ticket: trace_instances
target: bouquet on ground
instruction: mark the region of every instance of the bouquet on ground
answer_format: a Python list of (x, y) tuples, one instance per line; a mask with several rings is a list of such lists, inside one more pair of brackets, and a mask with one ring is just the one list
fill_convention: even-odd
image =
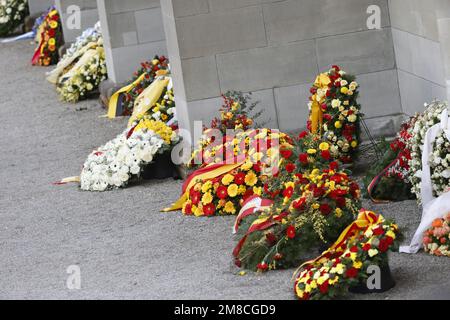
[(411, 153), (407, 146), (408, 142), (413, 138), (412, 130), (418, 117), (411, 117), (408, 121), (403, 124), (400, 131), (394, 141), (390, 143), (383, 141), (380, 144), (381, 149), (384, 149), (384, 155), (369, 171), (364, 179), (365, 191), (368, 197), (375, 201), (401, 201), (415, 198), (411, 191), (411, 185), (408, 178), (410, 170)]
[(416, 196), (420, 204), (421, 201), (421, 186), (420, 188), (422, 173), (422, 149), (424, 144), (427, 131), (436, 124), (440, 123), (440, 115), (447, 107), (447, 103), (435, 101), (428, 105), (425, 105), (426, 109), (424, 112), (418, 115), (417, 120), (414, 125), (410, 130), (411, 138), (407, 143), (406, 148), (411, 151), (411, 159), (409, 163), (410, 170), (409, 171), (408, 178), (412, 185), (412, 191)]
[(0, 38), (8, 35), (15, 31), (16, 28), (22, 24), (25, 20), (29, 13), (28, 4), (28, 0), (0, 0)]
[[(227, 149), (227, 143), (233, 140), (237, 132), (241, 132), (246, 131), (255, 127), (255, 120), (260, 117), (263, 111), (257, 112), (255, 110), (259, 102), (250, 102), (251, 98), (251, 94), (245, 95), (241, 92), (233, 91), (229, 91), (223, 95), (223, 104), (220, 109), (220, 118), (214, 118), (211, 123), (210, 128), (205, 128), (202, 136), (197, 147), (192, 154), (190, 165), (192, 167), (204, 166), (214, 162), (223, 162), (226, 156), (224, 153)], [(242, 151), (245, 152), (245, 147)]]
[[(163, 70), (169, 70), (169, 60), (163, 56), (155, 56), (153, 60), (141, 63), (140, 69), (134, 73), (133, 78), (128, 82), (129, 84), (117, 91), (112, 97), (109, 103), (114, 105), (115, 103), (114, 110), (121, 110), (121, 115), (126, 116), (131, 115), (133, 111), (136, 99), (142, 94), (144, 90), (154, 82), (157, 76), (158, 71)], [(161, 102), (154, 107), (159, 107), (158, 111), (160, 111), (162, 121), (167, 121), (169, 116), (161, 106)], [(167, 110), (173, 115), (173, 110)], [(166, 93), (173, 95), (172, 91)]]
[(310, 91), (312, 95), (308, 104), (310, 111), (310, 118), (308, 122), (308, 127), (312, 133), (323, 135), (327, 141), (331, 144), (331, 152), (333, 156), (340, 159), (343, 163), (352, 163), (356, 155), (359, 144), (360, 134), (360, 127), (359, 123), (361, 118), (360, 107), (357, 101), (359, 93), (358, 90), (359, 86), (354, 76), (346, 73), (337, 66), (333, 66), (331, 70), (318, 76), (313, 86)]
[(450, 257), (450, 213), (447, 213), (444, 218), (436, 219), (434, 220), (430, 229), (425, 232), (423, 240), (423, 244), (424, 250), (432, 255), (439, 256), (445, 256)]
[(336, 243), (315, 260), (305, 263), (298, 274), (295, 283), (295, 292), (300, 300), (325, 300), (339, 298), (346, 295), (351, 288), (367, 282), (368, 276), (368, 268), (374, 266), (382, 267), (388, 265), (387, 251), (396, 251), (401, 240), (401, 235), (396, 224), (386, 220), (381, 216), (371, 212), (361, 211), (357, 220), (348, 227), (341, 235)]
[(158, 155), (171, 150), (179, 141), (179, 138), (174, 130), (161, 121), (156, 121), (147, 117), (141, 117), (131, 128), (126, 130), (114, 139), (90, 154), (83, 167), (80, 179), (82, 190), (91, 191), (103, 191), (126, 186), (132, 178), (138, 178), (146, 166), (153, 162)]
[(70, 70), (59, 78), (57, 86), (57, 92), (59, 93), (61, 100), (74, 103), (82, 99), (86, 99), (97, 90), (100, 83), (107, 78), (107, 73), (104, 48), (102, 38), (98, 39), (97, 46), (87, 50), (73, 66)]
[(431, 153), (429, 157), (429, 162), (431, 173), (431, 177), (433, 196), (437, 198), (445, 193), (450, 192), (450, 142), (447, 133), (441, 129), (433, 143), (433, 148)]
[[(306, 132), (302, 132), (293, 144), (293, 149), (280, 148), (281, 157), (278, 175), (263, 185), (263, 197), (259, 201), (255, 198), (245, 203), (236, 221), (235, 229), (242, 238), (233, 252), (237, 265), (246, 269), (263, 271), (295, 266), (307, 256), (311, 249), (326, 245), (336, 239), (339, 234), (354, 218), (359, 210), (359, 203), (360, 191), (358, 185), (350, 179), (345, 171), (339, 170), (339, 163), (331, 156), (329, 143), (321, 140), (319, 136)], [(256, 205), (252, 204), (254, 200)]]
[[(264, 184), (274, 173), (277, 169), (279, 148), (287, 149), (291, 147), (289, 138), (284, 134), (267, 129), (255, 129), (244, 132), (240, 132), (234, 138), (218, 147), (214, 154), (213, 159), (221, 153), (221, 160), (216, 162), (211, 161), (210, 165), (205, 166), (193, 173), (188, 180), (193, 185), (188, 189), (183, 190), (185, 195), (182, 205), (182, 212), (186, 215), (204, 216), (223, 215), (233, 215), (239, 212), (244, 201), (253, 196), (262, 194)], [(205, 179), (205, 172), (208, 173)]]
[(59, 55), (58, 48), (63, 44), (62, 28), (60, 19), (60, 15), (56, 9), (52, 8), (45, 17), (41, 25), (38, 29), (39, 34), (38, 38), (39, 42), (38, 46), (35, 51), (32, 61), (32, 65), (47, 66), (52, 65), (57, 63), (59, 59)]
[(89, 28), (82, 33), (76, 40), (67, 50), (58, 63), (55, 69), (47, 73), (47, 80), (56, 85), (60, 76), (68, 72), (84, 54), (87, 51), (98, 46), (99, 39), (102, 38), (100, 23), (98, 22), (93, 28)]

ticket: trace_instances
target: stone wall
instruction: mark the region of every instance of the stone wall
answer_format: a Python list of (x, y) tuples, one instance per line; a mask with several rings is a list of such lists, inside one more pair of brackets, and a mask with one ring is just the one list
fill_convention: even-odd
[[(399, 121), (393, 121), (402, 111), (387, 0), (219, 0), (161, 0), (176, 93), (178, 115), (183, 127), (191, 128), (193, 120), (208, 120), (215, 115), (220, 104), (220, 94), (230, 89), (251, 91), (266, 111), (265, 120), (270, 120), (268, 125), (288, 131), (304, 127), (308, 114), (307, 105), (310, 87), (318, 73), (326, 70), (333, 64), (340, 64), (349, 72), (356, 74), (362, 87), (361, 102), (370, 125), (376, 130), (395, 131)], [(366, 22), (368, 17), (367, 8), (374, 4), (381, 8), (382, 30), (368, 30)]]
[(47, 11), (47, 9), (51, 7), (54, 3), (54, 1), (52, 0), (28, 0), (28, 3), (30, 12), (30, 16), (33, 16), (38, 15)]
[[(63, 27), (64, 38), (66, 43), (70, 43), (74, 42), (77, 37), (81, 35), (84, 30), (95, 25), (99, 19), (98, 15), (97, 6), (96, 0), (55, 0), (55, 4), (57, 9), (60, 13), (62, 21)], [(68, 8), (73, 5), (77, 6), (81, 9), (80, 22), (80, 28), (73, 28), (69, 27), (67, 22), (68, 16)]]
[(402, 104), (404, 113), (410, 115), (423, 109), (424, 102), (429, 102), (434, 99), (446, 99), (446, 92), (445, 70), (438, 24), (438, 14), (441, 9), (439, 2), (448, 4), (448, 1), (432, 0), (423, 1), (419, 0), (389, 0), (389, 4), (394, 44), (395, 49)]
[(131, 1), (115, 0), (97, 0), (104, 39), (104, 43), (109, 77), (114, 83), (120, 83), (129, 79), (141, 62), (151, 59), (155, 55), (167, 55), (165, 37), (159, 0), (135, 0)]

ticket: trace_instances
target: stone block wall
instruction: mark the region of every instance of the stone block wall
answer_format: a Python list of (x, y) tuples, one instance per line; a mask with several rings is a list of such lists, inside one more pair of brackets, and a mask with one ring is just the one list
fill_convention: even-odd
[[(445, 12), (439, 3), (443, 5), (447, 4), (447, 13), (450, 1), (432, 0), (425, 1), (417, 0), (389, 0), (389, 5), (396, 58), (397, 64), (401, 98), (404, 113), (410, 115), (423, 110), (424, 102), (429, 102), (434, 99), (446, 99), (446, 80), (443, 53), (441, 43), (441, 37), (438, 25), (438, 17)], [(442, 31), (449, 30), (444, 27)]]
[[(216, 114), (220, 104), (220, 94), (230, 89), (251, 91), (266, 111), (264, 120), (270, 120), (268, 125), (288, 131), (304, 127), (308, 116), (307, 104), (310, 87), (318, 73), (325, 71), (333, 64), (341, 65), (350, 72), (356, 74), (362, 86), (361, 99), (363, 110), (370, 122), (381, 130), (388, 126), (394, 131), (399, 121), (391, 120), (402, 113), (389, 13), (387, 0), (191, 0), (162, 0), (161, 2), (169, 53), (171, 60), (177, 103), (177, 112), (183, 127), (191, 128), (193, 120), (203, 120), (207, 122)], [(374, 3), (381, 8), (382, 30), (367, 30), (367, 8)]]
[[(96, 0), (55, 0), (55, 4), (57, 9), (60, 13), (62, 21), (63, 27), (64, 38), (66, 43), (73, 43), (77, 37), (81, 35), (84, 30), (95, 25), (99, 20)], [(80, 28), (72, 28), (68, 26), (67, 20), (69, 16), (68, 13), (68, 8), (73, 5), (77, 6), (81, 9), (80, 22)]]
[(52, 0), (28, 0), (28, 3), (30, 12), (30, 16), (33, 16), (38, 15), (47, 11), (47, 9), (51, 7), (54, 3), (54, 1)]
[(114, 83), (120, 83), (129, 79), (133, 73), (139, 66), (140, 62), (152, 59), (154, 55), (167, 55), (165, 37), (159, 0), (134, 0), (130, 1), (116, 0), (97, 0), (104, 41), (105, 51), (109, 77)]

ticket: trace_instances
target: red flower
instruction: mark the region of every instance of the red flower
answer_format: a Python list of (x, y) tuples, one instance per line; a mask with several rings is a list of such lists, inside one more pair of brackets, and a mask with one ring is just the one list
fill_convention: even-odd
[(254, 195), (254, 193), (252, 189), (246, 189), (248, 190), (244, 193), (243, 198), (244, 201), (248, 199), (250, 197)]
[(299, 159), (300, 163), (304, 165), (308, 164), (308, 155), (305, 153), (303, 153), (299, 155)]
[(374, 230), (373, 229), (373, 234), (377, 236), (380, 236), (384, 234), (385, 232), (384, 230), (381, 226), (379, 227)]
[(283, 192), (283, 196), (287, 198), (291, 198), (293, 194), (294, 191), (292, 187), (290, 187), (286, 188)]
[(293, 171), (296, 169), (296, 165), (292, 163), (288, 163), (286, 166), (286, 171), (289, 173), (295, 172)]
[(356, 278), (358, 275), (358, 269), (351, 267), (353, 268), (348, 269), (346, 273), (346, 276), (349, 278)]
[(291, 225), (291, 226), (288, 227), (286, 231), (286, 234), (289, 239), (293, 239), (296, 235), (296, 231), (295, 227)]
[(330, 165), (330, 169), (334, 171), (336, 171), (339, 167), (338, 163), (334, 161), (335, 162), (331, 162)]
[(203, 207), (203, 211), (205, 216), (213, 216), (215, 212), (215, 207), (213, 203), (209, 203), (211, 204), (208, 204), (204, 206)]
[(304, 138), (309, 134), (308, 131), (304, 131), (299, 134), (299, 138), (300, 140)]
[(340, 67), (336, 65), (333, 65), (332, 68), (333, 69), (337, 72), (341, 71), (340, 70)]
[(257, 265), (257, 269), (261, 270), (262, 271), (266, 271), (268, 269), (268, 265), (265, 263), (260, 263)]
[(355, 253), (359, 252), (358, 251), (358, 247), (356, 246), (352, 246), (354, 247), (350, 248), (350, 252)]
[(280, 151), (281, 156), (286, 159), (289, 159), (292, 155), (293, 154), (292, 150), (286, 149), (284, 149)]
[(282, 259), (283, 257), (283, 255), (279, 253), (278, 253), (274, 255), (274, 260), (278, 261)]
[(302, 199), (293, 202), (293, 206), (296, 210), (300, 210), (300, 211), (304, 210), (305, 205), (306, 203), (306, 199), (304, 198), (300, 198)]
[(253, 170), (258, 173), (260, 173), (262, 171), (262, 167), (261, 163), (258, 163), (253, 165)]
[(200, 201), (201, 197), (201, 193), (197, 191), (193, 190), (191, 190), (190, 195), (190, 199), (191, 197), (192, 204), (197, 205)]
[(329, 215), (331, 213), (332, 209), (328, 204), (321, 204), (320, 209), (319, 209), (323, 215)]
[(183, 212), (187, 215), (192, 215), (192, 205), (190, 204), (186, 204), (184, 211), (186, 212)]
[(319, 286), (319, 289), (322, 294), (327, 294), (329, 289), (329, 282), (327, 279), (327, 281), (323, 283), (323, 284)]
[(363, 251), (369, 251), (372, 247), (370, 246), (372, 245), (368, 243), (366, 244), (362, 247)]
[(219, 186), (216, 192), (217, 195), (219, 199), (226, 199), (228, 196), (227, 187), (225, 186)]
[(384, 253), (385, 252), (389, 249), (389, 245), (387, 241), (385, 240), (387, 239), (381, 239), (379, 244), (379, 248), (380, 252)]
[(331, 154), (329, 150), (325, 150), (321, 152), (321, 155), (324, 160), (329, 161), (331, 158)]
[(245, 175), (246, 177), (245, 173), (241, 172), (235, 175), (235, 177), (234, 182), (239, 185), (243, 185), (245, 182)]

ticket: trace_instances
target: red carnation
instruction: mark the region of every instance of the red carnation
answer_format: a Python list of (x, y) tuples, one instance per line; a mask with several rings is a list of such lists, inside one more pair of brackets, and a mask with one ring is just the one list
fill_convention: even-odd
[(215, 207), (213, 203), (209, 203), (211, 204), (208, 204), (204, 206), (203, 207), (203, 211), (205, 216), (213, 216), (215, 212)]
[(351, 267), (353, 268), (348, 269), (346, 273), (346, 276), (349, 278), (356, 278), (358, 275), (358, 269)]
[(331, 213), (332, 209), (328, 204), (321, 204), (319, 209), (323, 215), (329, 215)]
[(336, 171), (339, 167), (338, 163), (335, 161), (330, 163), (330, 168), (331, 170)]
[(239, 172), (239, 173), (235, 175), (234, 182), (239, 185), (243, 185), (245, 182), (245, 173), (241, 172)]
[(296, 210), (300, 210), (300, 211), (304, 210), (305, 205), (306, 203), (306, 199), (304, 198), (302, 198), (298, 200), (293, 202), (293, 206)]
[(329, 150), (325, 150), (321, 152), (321, 156), (324, 160), (329, 161), (331, 158), (331, 154)]
[(286, 234), (289, 239), (293, 239), (296, 235), (296, 231), (295, 227), (291, 225), (291, 226), (288, 227), (286, 231)]
[(295, 172), (293, 171), (296, 169), (296, 165), (292, 163), (288, 163), (286, 166), (286, 171), (289, 173)]
[(300, 163), (304, 165), (308, 164), (308, 155), (305, 153), (303, 153), (299, 155), (299, 159)]
[(369, 251), (372, 247), (370, 246), (372, 245), (368, 243), (366, 244), (362, 247), (363, 251)]
[(356, 246), (352, 246), (354, 247), (350, 248), (350, 252), (355, 253), (359, 252), (358, 251), (358, 247)]
[(217, 195), (219, 199), (226, 199), (228, 196), (227, 187), (223, 186), (219, 186), (216, 192)]
[(284, 149), (280, 151), (281, 156), (286, 159), (289, 159), (292, 155), (293, 154), (292, 150), (286, 149)]
[(381, 226), (379, 227), (374, 230), (373, 229), (373, 234), (377, 236), (380, 236), (384, 234), (385, 232), (384, 230)]
[(304, 131), (299, 134), (299, 139), (303, 139), (304, 138), (309, 134), (308, 131)]
[(191, 200), (194, 205), (197, 205), (200, 201), (201, 197), (201, 193), (197, 191), (193, 190), (190, 193)]
[(319, 289), (322, 294), (327, 294), (329, 289), (329, 282), (327, 279), (327, 281), (323, 283), (323, 284), (319, 286)]
[(379, 248), (380, 252), (384, 253), (385, 252), (388, 250), (390, 245), (389, 244), (386, 239), (381, 239), (379, 244)]
[(185, 208), (184, 209), (184, 213), (187, 215), (192, 215), (192, 205), (190, 204), (186, 204)]
[(257, 269), (261, 270), (262, 271), (266, 271), (268, 269), (268, 265), (265, 263), (260, 263), (257, 265)]

